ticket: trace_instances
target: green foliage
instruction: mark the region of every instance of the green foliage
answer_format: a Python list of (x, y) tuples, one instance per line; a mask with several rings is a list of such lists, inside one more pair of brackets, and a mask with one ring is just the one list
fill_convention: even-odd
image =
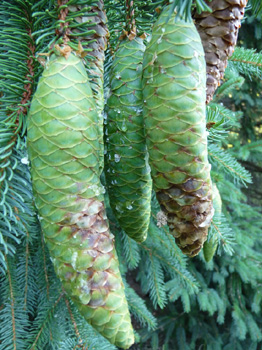
[(231, 154), (224, 150), (220, 147), (211, 143), (209, 145), (209, 157), (211, 164), (215, 164), (217, 171), (221, 170), (228, 173), (230, 175), (237, 181), (239, 181), (245, 184), (246, 183), (251, 183), (251, 176), (249, 172), (236, 161), (236, 159), (231, 156)]
[[(88, 16), (88, 10), (90, 5), (94, 3), (90, 0), (71, 0), (67, 2), (67, 4), (59, 6), (56, 0), (52, 0), (48, 1), (45, 0), (41, 1), (34, 1), (34, 5), (32, 7), (32, 17), (36, 19), (35, 23), (41, 27), (37, 30), (36, 29), (32, 35), (36, 43), (37, 44), (41, 44), (41, 52), (46, 52), (55, 44), (62, 44), (65, 33), (71, 41), (67, 43), (73, 48), (77, 50), (77, 37), (87, 36), (96, 32), (93, 30), (94, 25), (91, 20), (82, 23), (78, 23), (77, 18), (79, 16)], [(66, 15), (66, 27), (65, 22), (60, 16), (61, 9), (68, 11)], [(77, 34), (73, 32), (73, 29), (77, 29)], [(86, 49), (86, 51), (91, 51), (91, 49)]]
[(240, 74), (242, 74), (246, 76), (250, 79), (254, 78), (258, 78), (261, 79), (262, 77), (262, 55), (261, 53), (257, 53), (256, 50), (252, 49), (246, 49), (242, 47), (236, 47), (236, 48), (233, 54), (230, 58), (229, 65), (230, 69), (234, 69)]
[(2, 1), (0, 5), (0, 93), (1, 97), (0, 110), (0, 214), (0, 273), (7, 269), (6, 265), (5, 254), (9, 254), (14, 255), (16, 250), (15, 243), (20, 243), (29, 230), (32, 235), (36, 234), (30, 227), (30, 217), (34, 216), (34, 210), (32, 206), (32, 191), (30, 181), (30, 175), (26, 165), (27, 159), (24, 134), (25, 132), (25, 117), (29, 103), (29, 101), (26, 97), (31, 95), (32, 89), (32, 81), (34, 72), (33, 65), (34, 60), (32, 56), (34, 50), (30, 33), (34, 25), (30, 22), (31, 18), (30, 2), (26, 2), (12, 1), (13, 2)]
[[(215, 99), (207, 108), (207, 123), (209, 134), (209, 155), (212, 166), (212, 179), (217, 185), (223, 201), (223, 216), (218, 220), (215, 216), (209, 231), (209, 239), (217, 237), (219, 244), (218, 252), (209, 263), (205, 263), (203, 253), (191, 260), (184, 256), (177, 247), (161, 215), (161, 211), (154, 193), (152, 199), (152, 216), (147, 240), (140, 244), (125, 236), (108, 207), (108, 212), (121, 266), (121, 272), (125, 277), (126, 293), (138, 341), (134, 348), (162, 350), (185, 349), (229, 350), (234, 349), (260, 349), (262, 341), (262, 327), (261, 312), (262, 308), (261, 277), (262, 253), (261, 232), (262, 228), (260, 186), (258, 174), (262, 171), (260, 130), (262, 105), (260, 93), (261, 55), (252, 49), (237, 48), (228, 65), (225, 83), (218, 89)], [(55, 0), (10, 0), (0, 2), (0, 202), (0, 350), (57, 349), (61, 350), (76, 349), (112, 350), (116, 349), (88, 325), (78, 312), (63, 290), (56, 276), (43, 239), (34, 206), (25, 145), (26, 141), (26, 116), (28, 107), (42, 67), (33, 54), (47, 52), (52, 44), (61, 42), (63, 35), (58, 17), (60, 11)], [(108, 85), (108, 75), (120, 34), (125, 26), (125, 5), (123, 1), (105, 0), (111, 36), (105, 66), (105, 85)], [(158, 14), (155, 9), (163, 5), (164, 1), (139, 1), (134, 2), (134, 8), (138, 33), (149, 33)], [(93, 31), (91, 22), (78, 26), (76, 19), (94, 2), (82, 0), (70, 0), (70, 6), (84, 5), (78, 13), (70, 10), (67, 18), (71, 29), (77, 28), (83, 36)], [(205, 1), (174, 1), (179, 12), (189, 17), (191, 8), (201, 10), (201, 6), (207, 6)], [(252, 0), (253, 12), (262, 14), (260, 1)], [(251, 176), (245, 167), (252, 173), (255, 188), (249, 185), (246, 193), (241, 184), (250, 184)], [(259, 41), (261, 29), (256, 20), (255, 36)], [(248, 16), (242, 29), (253, 23), (254, 19)], [(71, 35), (73, 48), (77, 46), (77, 36)], [(249, 203), (256, 196), (256, 206)], [(259, 42), (250, 41), (250, 45), (260, 45)], [(245, 31), (242, 42), (247, 45)], [(87, 54), (86, 63), (91, 58)]]
[(253, 13), (257, 16), (260, 16), (262, 13), (262, 5), (260, 0), (251, 0), (251, 4)]
[(170, 12), (173, 11), (176, 7), (176, 10), (179, 16), (185, 17), (186, 20), (192, 20), (191, 17), (191, 12), (193, 3), (196, 7), (197, 12), (200, 13), (203, 11), (211, 11), (206, 2), (202, 0), (172, 0), (173, 4)]

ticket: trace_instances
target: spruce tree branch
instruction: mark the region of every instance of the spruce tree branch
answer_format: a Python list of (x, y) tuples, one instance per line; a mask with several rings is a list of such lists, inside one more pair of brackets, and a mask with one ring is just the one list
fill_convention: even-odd
[(257, 17), (258, 17), (262, 15), (262, 5), (261, 0), (251, 0), (251, 5), (252, 11), (256, 18)]
[[(65, 21), (69, 11), (69, 9), (67, 6), (63, 6), (67, 4), (69, 0), (58, 0), (57, 2), (58, 8), (59, 13), (58, 17), (60, 22), (60, 28), (55, 31), (58, 37), (61, 37), (62, 35), (64, 43), (66, 43), (70, 40), (68, 36), (70, 34), (69, 23)], [(60, 8), (61, 6), (61, 9), (59, 9)]]
[(247, 76), (251, 79), (252, 77), (257, 78), (261, 78), (262, 74), (262, 55), (261, 53), (257, 53), (256, 50), (250, 49), (246, 49), (242, 47), (236, 47), (234, 52), (230, 59), (230, 65), (234, 65), (232, 66), (240, 73)]
[(160, 260), (166, 265), (167, 265), (179, 275), (183, 279), (189, 284), (190, 284), (193, 289), (195, 289), (195, 285), (194, 284), (188, 277), (184, 275), (173, 265), (166, 260), (161, 256), (154, 251), (153, 251), (149, 248), (144, 245), (143, 243), (139, 243), (140, 246), (150, 254), (153, 255)]
[(223, 240), (223, 236), (218, 227), (214, 222), (212, 219), (211, 221), (216, 231), (220, 237), (221, 242), (222, 240), (223, 245), (226, 245), (226, 243), (224, 239)]
[(235, 58), (231, 58), (229, 59), (233, 62), (241, 62), (241, 63), (253, 65), (258, 67), (262, 67), (262, 63), (252, 61), (244, 60)]
[(41, 230), (41, 244), (43, 255), (43, 260), (44, 264), (43, 265), (46, 283), (47, 293), (48, 300), (49, 298), (49, 280), (47, 270), (46, 264), (45, 247), (43, 232)]
[(123, 251), (127, 261), (128, 268), (132, 270), (132, 269), (136, 268), (140, 260), (139, 247), (135, 241), (125, 234), (123, 236), (122, 234)]
[[(162, 227), (163, 231), (165, 232), (171, 245), (172, 245), (174, 249), (173, 249), (176, 253), (177, 251), (177, 246), (175, 246), (174, 242), (171, 238), (170, 240), (171, 235), (167, 229), (163, 226)], [(168, 249), (170, 249), (170, 248), (166, 242), (164, 241), (159, 237), (159, 240), (163, 246), (164, 246)], [(178, 254), (176, 254), (176, 257), (179, 261), (182, 266), (183, 264), (183, 262), (181, 256)], [(155, 220), (157, 220), (157, 218), (153, 213), (152, 215)]]
[(244, 184), (248, 183), (252, 183), (252, 178), (249, 172), (228, 152), (227, 152), (222, 148), (215, 144), (211, 143), (208, 146), (208, 153), (211, 163), (217, 163), (218, 167), (222, 167), (226, 173), (230, 174), (232, 176), (238, 181), (240, 180)]
[[(139, 306), (134, 303), (129, 299), (128, 302), (129, 307), (130, 305), (131, 310), (137, 311), (136, 312), (138, 315), (141, 311), (141, 308), (140, 310)], [(152, 323), (152, 319), (149, 318), (147, 314), (143, 314), (143, 318), (146, 320), (148, 325), (151, 325), (151, 329), (154, 330), (155, 326), (156, 325)]]
[(30, 350), (35, 350), (36, 348), (36, 346), (41, 335), (41, 334), (43, 331), (45, 324), (47, 321), (51, 316), (51, 314), (53, 314), (55, 309), (59, 303), (61, 299), (64, 295), (64, 292), (62, 292), (59, 296), (57, 300), (56, 300), (54, 304), (49, 310), (46, 318), (37, 334), (37, 335), (34, 342), (31, 347)]
[(14, 350), (18, 350), (17, 349), (16, 343), (17, 345), (16, 336), (16, 331), (15, 318), (14, 303), (15, 305), (14, 298), (12, 283), (12, 280), (10, 271), (8, 263), (8, 260), (6, 254), (4, 254), (7, 268), (7, 272), (9, 285), (10, 297), (11, 306), (12, 320), (13, 339), (13, 342)]
[[(26, 116), (27, 112), (27, 108), (31, 98), (33, 89), (34, 71), (34, 62), (35, 52), (36, 48), (32, 36), (32, 32), (30, 27), (28, 27), (27, 31), (28, 39), (29, 37), (28, 44), (27, 60), (26, 64), (28, 69), (28, 72), (24, 79), (26, 82), (24, 85), (24, 90), (20, 104), (19, 108), (16, 112), (16, 117), (14, 123), (13, 136), (8, 143), (10, 146), (6, 151), (7, 156), (3, 159), (2, 159), (1, 163), (3, 164), (9, 160), (12, 154), (12, 151), (16, 144), (17, 139), (20, 131), (22, 127), (22, 124), (20, 120), (20, 115)], [(0, 167), (0, 179), (5, 179), (5, 176), (3, 176), (3, 172), (5, 171), (5, 167)], [(24, 12), (26, 20), (30, 23), (30, 13)], [(0, 188), (2, 187), (3, 181), (0, 181)]]
[(172, 10), (173, 12), (176, 7), (176, 10), (179, 16), (181, 16), (185, 17), (186, 20), (190, 21), (192, 20), (191, 13), (193, 1), (195, 3), (197, 12), (200, 13), (203, 11), (211, 12), (211, 10), (210, 8), (204, 0), (194, 0), (196, 1), (190, 0), (174, 0), (173, 3)]
[[(64, 295), (64, 299), (70, 316), (71, 321), (73, 325), (77, 338), (79, 338), (79, 340), (80, 344), (79, 344), (82, 348), (82, 350), (84, 346), (83, 343), (82, 345), (83, 341), (79, 332), (75, 319), (73, 314), (67, 297), (65, 296), (67, 295)], [(65, 292), (64, 288), (62, 288), (64, 293), (65, 293)]]
[(245, 80), (242, 76), (235, 76), (226, 81), (221, 85), (219, 87), (216, 91), (216, 92), (213, 99), (213, 103), (216, 103), (221, 99), (242, 86)]
[(132, 0), (126, 0), (126, 25), (127, 35), (130, 39), (135, 36), (136, 36), (136, 26), (135, 22), (134, 5), (134, 1)]
[(149, 258), (151, 262), (152, 267), (153, 265), (152, 272), (153, 272), (154, 284), (157, 295), (158, 305), (160, 305), (160, 301), (162, 300), (161, 294), (158, 289), (158, 283), (157, 278), (155, 273), (156, 269), (154, 267), (154, 259), (152, 259), (152, 254), (153, 253), (149, 252)]
[(25, 280), (25, 288), (24, 305), (24, 310), (28, 309), (27, 308), (27, 302), (28, 286), (28, 269), (29, 253), (29, 235), (28, 231), (24, 224), (24, 226), (26, 230), (26, 236), (27, 234), (26, 243), (26, 263)]
[(245, 179), (245, 177), (235, 171), (235, 169), (234, 169), (225, 162), (222, 159), (215, 156), (214, 153), (210, 152), (209, 151), (209, 155), (213, 157), (215, 159), (231, 172), (235, 174), (237, 176), (243, 179), (244, 181)]

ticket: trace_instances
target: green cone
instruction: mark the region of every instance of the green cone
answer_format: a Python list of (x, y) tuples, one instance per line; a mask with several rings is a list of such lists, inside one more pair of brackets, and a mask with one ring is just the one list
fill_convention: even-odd
[[(204, 259), (205, 257), (206, 262), (209, 262), (213, 257), (217, 249), (218, 245), (218, 241), (217, 236), (213, 235), (215, 236), (210, 237), (204, 244), (203, 249)], [(220, 194), (216, 184), (212, 183), (212, 192), (213, 204), (215, 212), (215, 218), (220, 222), (221, 215), (222, 211), (222, 202)]]
[(125, 349), (129, 348), (134, 343), (134, 337), (127, 303), (125, 298), (124, 289), (119, 270), (119, 265), (114, 245), (114, 237), (109, 231), (108, 223), (104, 207), (103, 194), (104, 190), (100, 183), (99, 176), (99, 146), (97, 122), (97, 112), (85, 69), (80, 59), (71, 53), (68, 59), (52, 56), (39, 82), (30, 110), (28, 124), (28, 150), (31, 163), (31, 171), (36, 205), (38, 210), (46, 243), (49, 249), (56, 273), (61, 280), (65, 289), (88, 322), (113, 344)]
[(130, 41), (127, 37), (120, 45), (116, 53), (114, 61), (111, 69), (110, 80), (110, 96), (107, 102), (107, 122), (105, 126), (106, 142), (107, 151), (105, 155), (106, 169), (106, 176), (111, 206), (122, 228), (129, 236), (137, 241), (141, 242), (146, 239), (150, 218), (151, 209), (150, 205), (151, 201), (152, 182), (150, 175), (150, 168), (148, 164), (142, 112), (143, 101), (142, 92), (142, 63), (145, 47), (141, 38), (136, 38)]
[(166, 6), (153, 28), (151, 40), (145, 52), (143, 64), (143, 79), (144, 113), (147, 143), (154, 187), (162, 209), (166, 213), (170, 232), (176, 237), (176, 241), (182, 252), (191, 257), (199, 253), (206, 238), (209, 225), (213, 214), (210, 169), (207, 157), (207, 139), (205, 115), (206, 74), (203, 48), (200, 39), (193, 22), (186, 22), (170, 13), (170, 6)]
[[(103, 88), (104, 80), (104, 68), (105, 52), (107, 45), (107, 40), (109, 36), (109, 32), (107, 26), (107, 19), (104, 7), (104, 0), (95, 0), (88, 8), (88, 16), (83, 15), (75, 18), (77, 23), (92, 23), (91, 29), (96, 32), (81, 36), (79, 36), (78, 39), (84, 49), (89, 49), (88, 55), (93, 57), (93, 59), (90, 58), (88, 62), (88, 73), (90, 80), (89, 80), (92, 90), (98, 114), (98, 123), (99, 127), (98, 131), (98, 135), (100, 147), (99, 160), (100, 167), (99, 168), (101, 174), (104, 168), (104, 143), (103, 139), (104, 133), (103, 126), (104, 116), (103, 118), (104, 102), (104, 92)], [(87, 5), (75, 4), (70, 6), (70, 11), (73, 12), (82, 10)], [(79, 33), (79, 29), (75, 28), (71, 31), (75, 34)]]

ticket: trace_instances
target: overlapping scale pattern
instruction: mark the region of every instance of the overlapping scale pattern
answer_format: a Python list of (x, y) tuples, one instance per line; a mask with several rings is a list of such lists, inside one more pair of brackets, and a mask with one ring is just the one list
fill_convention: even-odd
[(144, 113), (147, 143), (154, 188), (163, 211), (166, 213), (170, 231), (176, 238), (176, 242), (184, 253), (191, 257), (199, 253), (206, 238), (209, 225), (213, 214), (210, 169), (207, 157), (207, 139), (205, 115), (205, 83), (206, 79), (204, 53), (200, 38), (193, 23), (185, 21), (170, 13), (170, 6), (167, 6), (163, 11), (153, 27), (151, 40), (145, 52), (143, 64), (143, 79)]
[(110, 232), (104, 206), (103, 197), (104, 190), (100, 183), (99, 176), (99, 146), (97, 120), (97, 112), (85, 69), (80, 59), (72, 53), (67, 60), (63, 57), (52, 56), (40, 80), (31, 105), (28, 122), (28, 148), (35, 199), (46, 243), (49, 249), (56, 273), (61, 280), (65, 289), (75, 303), (86, 320), (111, 342), (122, 348), (127, 349), (132, 345), (134, 338), (130, 317), (119, 270), (119, 265), (114, 245), (114, 238)]
[(207, 93), (206, 102), (209, 103), (212, 99), (216, 89), (220, 84), (220, 80), (223, 78), (228, 59), (233, 54), (234, 48), (237, 42), (238, 33), (248, 0), (211, 0), (213, 1), (204, 0), (213, 12), (205, 12), (199, 13), (195, 12), (194, 17), (195, 23), (203, 44), (205, 54), (207, 74)]
[[(88, 71), (90, 84), (93, 92), (93, 97), (95, 101), (98, 114), (98, 123), (99, 125), (98, 134), (100, 146), (99, 163), (100, 165), (99, 170), (101, 174), (104, 168), (104, 139), (103, 141), (104, 133), (103, 126), (104, 118), (103, 114), (104, 106), (104, 91), (103, 87), (104, 81), (104, 68), (105, 52), (107, 45), (107, 40), (109, 36), (109, 32), (107, 26), (107, 18), (104, 9), (104, 0), (97, 0), (88, 7), (88, 14), (76, 17), (76, 22), (81, 23), (90, 23), (94, 24), (89, 28), (94, 31), (93, 33), (85, 36), (79, 36), (78, 39), (81, 43), (84, 49), (89, 49), (88, 55), (94, 57), (89, 59), (88, 64)], [(79, 11), (87, 6), (83, 4), (70, 5), (70, 11), (73, 12)], [(78, 33), (78, 28), (72, 30), (74, 34)]]
[(107, 124), (105, 125), (106, 143), (107, 151), (105, 155), (106, 166), (106, 176), (110, 199), (111, 206), (122, 228), (129, 236), (137, 241), (141, 242), (146, 239), (150, 219), (151, 207), (151, 200), (152, 184), (147, 156), (142, 109), (143, 104), (142, 95), (142, 64), (145, 47), (141, 38), (136, 38), (130, 41), (127, 37), (122, 42), (117, 50), (110, 74), (110, 97), (108, 98), (106, 110), (107, 114)]

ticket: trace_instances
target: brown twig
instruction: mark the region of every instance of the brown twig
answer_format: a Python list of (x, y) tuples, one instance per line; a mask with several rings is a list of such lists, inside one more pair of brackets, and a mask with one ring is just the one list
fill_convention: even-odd
[(84, 348), (83, 340), (82, 339), (79, 331), (73, 314), (67, 297), (64, 294), (64, 298), (70, 317), (71, 321), (73, 325), (76, 335), (79, 340), (80, 344), (77, 344), (81, 347), (77, 347), (83, 350), (87, 350), (89, 348)]
[(134, 9), (134, 1), (132, 0), (126, 0), (126, 28), (123, 32), (119, 39), (121, 40), (125, 38), (126, 36), (129, 40), (133, 40), (136, 36), (137, 30), (136, 32), (136, 27)]
[(133, 34), (132, 33), (136, 34), (136, 25), (135, 21), (134, 6), (134, 1), (132, 0), (126, 0), (126, 12), (127, 30), (129, 34)]
[(61, 22), (60, 24), (60, 28), (57, 28), (55, 32), (59, 37), (62, 36), (63, 38), (64, 43), (66, 43), (70, 40), (68, 36), (69, 36), (70, 32), (69, 26), (69, 22), (66, 22), (66, 18), (68, 14), (69, 10), (69, 8), (68, 7), (64, 7), (63, 6), (67, 4), (69, 0), (58, 0), (58, 7), (62, 7), (60, 10), (59, 13), (58, 17)]

